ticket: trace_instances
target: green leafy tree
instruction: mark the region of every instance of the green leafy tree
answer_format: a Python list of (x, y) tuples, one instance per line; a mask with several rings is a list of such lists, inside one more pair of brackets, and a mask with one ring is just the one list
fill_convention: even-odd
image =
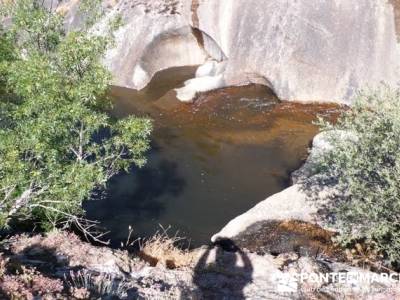
[(13, 53), (12, 44), (8, 37), (5, 33), (1, 27), (0, 28), (0, 95), (4, 95), (5, 91), (6, 79), (6, 75), (7, 71), (6, 67), (8, 62), (10, 61), (14, 58)]
[(6, 111), (9, 105), (6, 105), (6, 101), (8, 101), (8, 95), (6, 89), (7, 66), (10, 61), (14, 59), (12, 43), (8, 38), (8, 37), (4, 32), (0, 24), (0, 127), (4, 121), (6, 117)]
[(322, 122), (322, 130), (334, 133), (327, 135), (329, 143), (334, 147), (318, 158), (316, 172), (323, 178), (330, 178), (336, 181), (336, 188), (342, 192), (343, 197), (334, 199), (331, 203), (329, 210), (335, 214), (334, 224), (341, 233), (340, 240), (345, 244), (360, 240), (364, 240), (373, 245), (392, 263), (400, 263), (400, 104), (400, 91), (384, 87), (374, 92), (370, 91), (361, 93), (355, 101), (351, 109), (344, 112), (335, 125)]
[[(2, 6), (3, 14), (11, 19), (11, 25), (2, 37), (9, 42), (7, 48), (2, 43), (0, 50), (1, 70), (7, 70), (2, 78), (13, 97), (0, 102), (3, 107), (0, 122), (0, 225), (5, 226), (13, 219), (33, 219), (39, 221), (45, 230), (65, 222), (75, 222), (84, 227), (79, 221), (84, 212), (81, 205), (83, 200), (91, 198), (94, 191), (105, 187), (108, 180), (119, 171), (126, 170), (133, 164), (141, 166), (146, 162), (144, 154), (149, 148), (149, 136), (151, 132), (151, 121), (132, 117), (121, 120), (114, 120), (107, 113), (111, 106), (111, 102), (106, 96), (111, 77), (108, 71), (102, 66), (101, 61), (107, 49), (112, 46), (112, 37), (109, 30), (103, 35), (90, 33), (88, 27), (65, 33), (63, 17), (41, 5), (42, 1), (28, 0), (16, 0)], [(12, 49), (13, 56), (9, 58), (7, 49)]]

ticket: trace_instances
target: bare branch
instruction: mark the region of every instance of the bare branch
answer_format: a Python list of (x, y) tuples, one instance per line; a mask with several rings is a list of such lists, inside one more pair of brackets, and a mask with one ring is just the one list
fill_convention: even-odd
[(12, 207), (8, 213), (7, 217), (8, 219), (10, 218), (18, 212), (22, 207), (26, 206), (29, 201), (31, 198), (34, 192), (32, 188), (29, 188), (22, 193), (20, 197), (16, 199)]
[(72, 147), (70, 147), (70, 150), (74, 153), (77, 158), (77, 160), (81, 160), (81, 158), (78, 152), (79, 151), (77, 151)]
[(15, 190), (16, 186), (11, 186), (7, 187), (0, 189), (0, 192), (4, 192), (4, 197), (2, 201), (0, 202), (5, 203), (7, 201), (8, 201), (12, 194)]
[(82, 121), (81, 124), (79, 134), (79, 160), (81, 161), (83, 158), (83, 145), (84, 131), (84, 127)]
[[(31, 182), (28, 188), (17, 198), (11, 201), (13, 202), (12, 206), (7, 215), (7, 222), (24, 207), (30, 207), (29, 202), (35, 197), (43, 193), (47, 188), (48, 187), (43, 187), (39, 189), (34, 187), (36, 186), (33, 184), (35, 183)], [(5, 201), (9, 201), (12, 194), (16, 187), (13, 187), (12, 190), (8, 191), (8, 192), (3, 200), (3, 204)]]
[(107, 245), (111, 242), (109, 240), (105, 241), (106, 240), (101, 239), (110, 232), (99, 231), (98, 226), (99, 222), (89, 220), (84, 218), (81, 218), (58, 209), (53, 207), (46, 206), (42, 204), (34, 204), (30, 207), (40, 207), (44, 209), (59, 213), (68, 219), (64, 223), (70, 227), (73, 223), (77, 227), (79, 231), (81, 231), (87, 240), (92, 240), (102, 244)]

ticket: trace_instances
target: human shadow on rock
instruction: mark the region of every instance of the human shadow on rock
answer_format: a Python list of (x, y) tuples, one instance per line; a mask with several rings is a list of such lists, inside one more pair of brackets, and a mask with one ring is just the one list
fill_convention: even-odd
[[(198, 290), (196, 294), (200, 294), (201, 299), (227, 299), (238, 300), (245, 299), (244, 289), (252, 280), (253, 266), (247, 254), (237, 247), (234, 242), (228, 239), (223, 239), (216, 242), (216, 246), (208, 248), (201, 257), (195, 266), (193, 278), (193, 282)], [(215, 256), (210, 253), (215, 250)]]

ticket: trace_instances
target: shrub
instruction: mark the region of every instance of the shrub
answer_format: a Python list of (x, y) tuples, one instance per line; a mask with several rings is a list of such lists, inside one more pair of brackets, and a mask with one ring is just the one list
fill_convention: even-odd
[(392, 263), (400, 262), (400, 102), (400, 90), (394, 90), (385, 86), (378, 90), (359, 93), (352, 108), (344, 112), (335, 125), (321, 120), (320, 124), (323, 131), (338, 132), (342, 134), (328, 134), (327, 139), (332, 146), (324, 155), (317, 157), (317, 164), (316, 173), (326, 178), (334, 179), (336, 186), (342, 193), (343, 197), (337, 198), (329, 204), (329, 208), (334, 216), (333, 224), (341, 233), (340, 240), (344, 245), (356, 240), (362, 240), (372, 244), (378, 250)]
[[(117, 121), (107, 114), (112, 102), (105, 96), (111, 81), (111, 76), (101, 63), (106, 51), (113, 43), (112, 31), (116, 25), (113, 20), (105, 33), (92, 34), (88, 26), (68, 32), (64, 31), (64, 17), (46, 7), (43, 1), (26, 0), (0, 2), (0, 14), (12, 20), (6, 31), (0, 31), (0, 81), (5, 83), (7, 93), (12, 94), (12, 99), (0, 95), (0, 227), (7, 226), (11, 220), (37, 219), (44, 230), (63, 224), (78, 223), (79, 228), (88, 228), (78, 216), (83, 214), (82, 201), (91, 198), (93, 192), (103, 188), (112, 176), (134, 164), (141, 166), (146, 162), (144, 154), (149, 147), (151, 124), (149, 120), (132, 117)], [(98, 5), (101, 1), (85, 1), (81, 4)], [(90, 12), (98, 11), (90, 6)]]
[(139, 256), (153, 266), (160, 264), (168, 268), (173, 269), (188, 266), (192, 264), (194, 257), (194, 253), (187, 249), (183, 249), (176, 244), (184, 240), (176, 235), (172, 236), (168, 235), (168, 228), (161, 227), (161, 231), (156, 232), (153, 236), (148, 239), (143, 240), (139, 240), (139, 244), (140, 248)]

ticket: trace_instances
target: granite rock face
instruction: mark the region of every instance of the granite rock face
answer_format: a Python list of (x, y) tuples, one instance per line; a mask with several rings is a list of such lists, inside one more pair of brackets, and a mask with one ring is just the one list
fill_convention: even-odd
[(105, 63), (112, 72), (115, 79), (115, 84), (140, 90), (146, 86), (156, 72), (173, 67), (204, 64), (207, 54), (199, 44), (190, 24), (190, 3), (186, 1), (119, 1), (110, 10), (107, 17), (111, 17), (117, 13), (122, 14), (125, 25), (116, 32), (116, 47), (109, 52), (106, 58)]
[[(397, 44), (395, 14), (396, 1), (376, 0), (354, 1), (343, 0), (277, 1), (242, 0), (177, 0), (133, 1), (104, 1), (108, 12), (105, 20), (118, 13), (122, 14), (125, 24), (117, 33), (117, 47), (108, 53), (105, 63), (114, 74), (116, 85), (139, 89), (144, 88), (156, 72), (167, 68), (188, 65), (201, 65), (208, 61), (223, 62), (222, 78), (216, 77), (217, 83), (209, 83), (209, 87), (260, 83), (270, 86), (280, 99), (302, 101), (325, 101), (348, 102), (357, 89), (367, 86), (374, 86), (383, 81), (392, 85), (396, 84), (400, 59)], [(72, 8), (68, 18), (69, 25), (80, 21), (75, 15), (77, 10)], [(76, 7), (77, 0), (70, 0), (69, 7)], [(192, 82), (190, 89), (197, 89)]]
[(212, 38), (220, 46), (228, 61), (225, 78), (227, 84), (242, 84), (255, 81), (269, 85), (280, 99), (306, 101), (311, 100), (344, 102), (349, 100), (356, 90), (367, 85), (375, 85), (382, 80), (392, 84), (396, 82), (399, 57), (396, 39), (394, 10), (392, 6), (383, 0), (352, 1), (340, 0), (306, 1), (208, 0), (201, 2), (197, 11), (200, 29)]

